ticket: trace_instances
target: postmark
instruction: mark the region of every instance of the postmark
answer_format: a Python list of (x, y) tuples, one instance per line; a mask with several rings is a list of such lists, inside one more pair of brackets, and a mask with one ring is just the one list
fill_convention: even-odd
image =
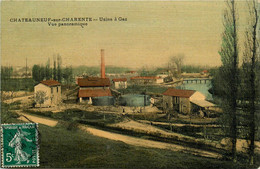
[(39, 166), (39, 155), (38, 134), (38, 124), (36, 123), (22, 123), (20, 124), (3, 124), (1, 125), (2, 137), (2, 167), (35, 167)]

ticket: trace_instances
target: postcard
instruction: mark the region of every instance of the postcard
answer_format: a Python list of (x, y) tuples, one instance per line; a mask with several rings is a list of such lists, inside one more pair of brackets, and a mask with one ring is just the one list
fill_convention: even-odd
[(256, 168), (260, 166), (260, 140), (258, 115), (259, 105), (258, 82), (259, 68), (259, 1), (253, 0), (208, 0), (134, 1), (86, 1), (63, 0), (39, 1), (7, 1), (1, 1), (1, 151), (1, 167), (6, 168), (10, 167), (71, 168), (246, 168)]

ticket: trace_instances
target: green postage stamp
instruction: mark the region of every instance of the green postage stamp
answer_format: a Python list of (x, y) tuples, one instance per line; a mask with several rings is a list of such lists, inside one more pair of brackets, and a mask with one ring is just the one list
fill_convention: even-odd
[(38, 124), (34, 123), (23, 123), (21, 124), (2, 124), (2, 167), (35, 167), (39, 166), (39, 155), (38, 134)]

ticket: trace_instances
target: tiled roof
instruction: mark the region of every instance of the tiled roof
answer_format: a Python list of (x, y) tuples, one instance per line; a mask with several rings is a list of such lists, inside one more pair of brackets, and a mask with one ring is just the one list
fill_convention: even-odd
[(131, 77), (131, 80), (140, 79), (159, 79), (159, 77), (155, 76), (137, 76), (135, 77)]
[(110, 89), (80, 89), (78, 93), (78, 97), (95, 97), (108, 96), (112, 96)]
[(39, 82), (41, 83), (48, 86), (56, 86), (61, 85), (58, 81), (54, 80), (46, 80)]
[(121, 81), (126, 82), (127, 80), (127, 78), (116, 78), (111, 80), (114, 82), (120, 82)]
[(86, 78), (79, 78), (77, 79), (78, 83), (79, 86), (82, 87), (101, 87), (110, 86), (110, 82), (108, 78), (91, 77), (90, 77)]
[(191, 97), (195, 92), (194, 90), (187, 90), (177, 89), (169, 88), (168, 90), (163, 93), (163, 95), (170, 96), (182, 97), (187, 98)]

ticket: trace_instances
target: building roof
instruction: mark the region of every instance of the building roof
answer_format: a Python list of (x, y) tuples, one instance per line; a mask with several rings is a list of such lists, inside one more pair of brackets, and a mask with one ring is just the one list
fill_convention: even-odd
[(127, 78), (115, 78), (111, 80), (114, 82), (120, 82), (121, 81), (126, 82), (127, 80)]
[(141, 80), (146, 79), (150, 79), (148, 80), (153, 79), (159, 79), (159, 77), (155, 76), (137, 76), (135, 77), (131, 77), (131, 80), (139, 79), (143, 79)]
[(136, 73), (136, 71), (127, 71), (127, 73), (131, 73), (132, 74)]
[(78, 93), (78, 97), (97, 97), (108, 96), (112, 96), (110, 89), (80, 89)]
[(79, 78), (77, 79), (78, 83), (79, 86), (82, 87), (101, 87), (110, 86), (110, 80), (107, 78), (91, 77), (87, 77), (89, 78)]
[(182, 97), (187, 98), (191, 97), (196, 91), (194, 90), (186, 90), (178, 89), (170, 88), (164, 92), (163, 95), (170, 96)]
[(49, 87), (53, 86), (57, 86), (61, 85), (58, 81), (54, 80), (43, 80), (45, 81), (41, 81), (40, 83), (46, 85), (47, 86), (51, 86)]
[(201, 107), (213, 107), (216, 105), (212, 103), (205, 100), (192, 100), (191, 102)]

